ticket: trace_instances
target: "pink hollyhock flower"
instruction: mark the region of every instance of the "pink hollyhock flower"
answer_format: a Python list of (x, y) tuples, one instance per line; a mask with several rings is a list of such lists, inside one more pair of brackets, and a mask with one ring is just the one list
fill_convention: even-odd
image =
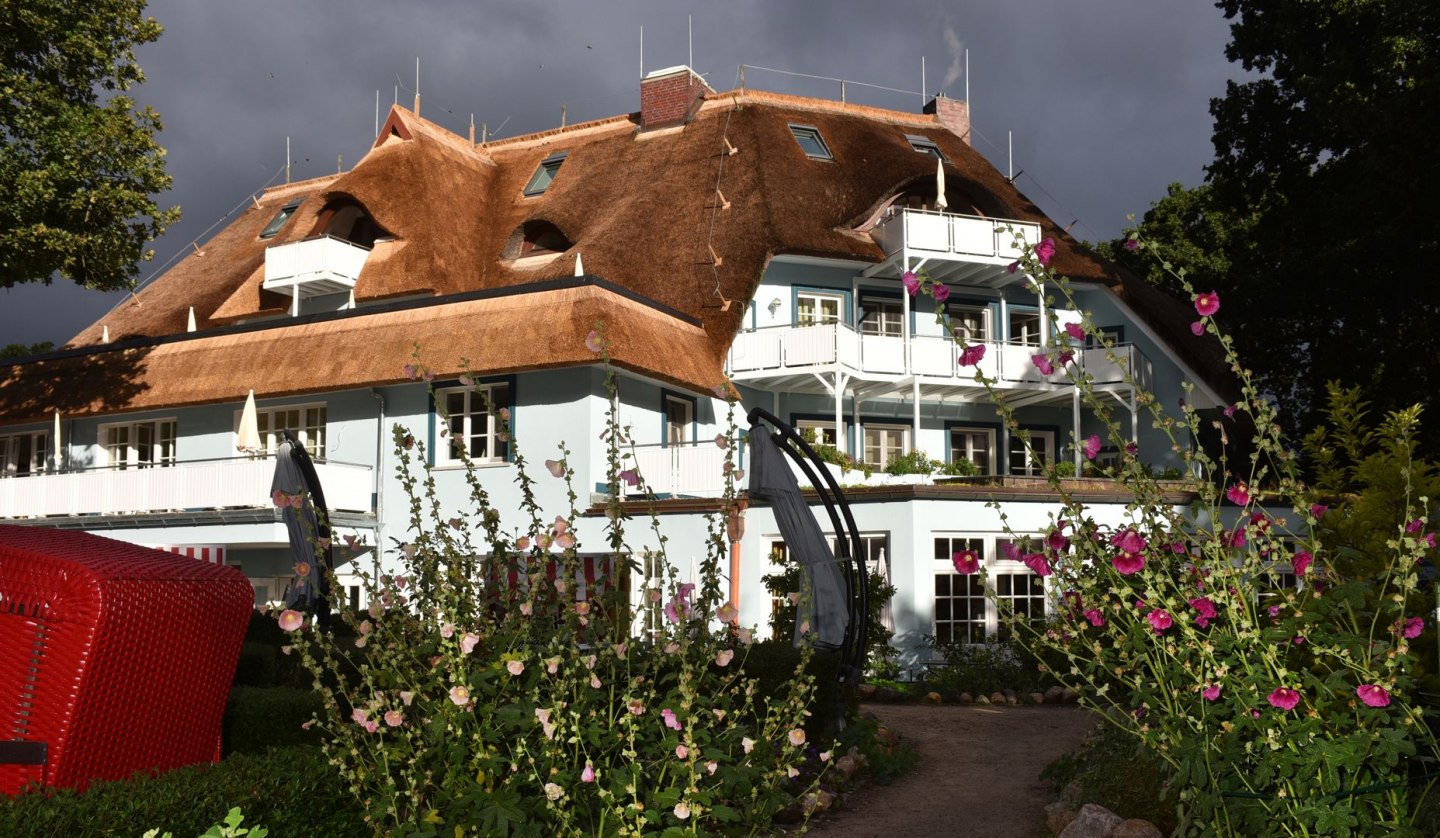
[(1242, 529), (1238, 529), (1233, 532), (1221, 533), (1221, 541), (1223, 547), (1240, 549), (1245, 547), (1248, 541), (1245, 531)]
[(288, 507), (288, 496), (283, 492), (277, 489), (272, 492), (272, 502), (274, 506), (282, 508)]
[(1110, 540), (1111, 544), (1126, 553), (1137, 554), (1143, 552), (1148, 545), (1148, 541), (1133, 528), (1127, 528), (1112, 535)]
[(449, 690), (449, 697), (453, 704), (459, 706), (463, 706), (468, 703), (470, 696), (468, 688), (464, 686), (456, 686)]
[(638, 487), (640, 480), (638, 472), (634, 469), (625, 469), (620, 472), (619, 477), (625, 484), (631, 487)]
[(566, 794), (562, 786), (552, 782), (547, 782), (543, 787), (544, 792), (549, 800), (554, 801), (561, 799)]
[(1074, 350), (1066, 348), (1060, 351), (1057, 358), (1057, 362), (1060, 367), (1063, 367), (1073, 362), (1075, 355)]
[(1203, 321), (1198, 320), (1191, 323), (1190, 328), (1193, 335), (1198, 337), (1203, 335), (1205, 331), (1205, 325)]
[(591, 760), (587, 760), (581, 775), (581, 781), (585, 783), (593, 783), (596, 779), (596, 773), (593, 767)]
[(1226, 406), (1222, 411), (1223, 415), (1227, 418), (1233, 417), (1237, 409), (1237, 405), (1232, 404)]
[(1001, 549), (1008, 560), (1018, 562), (1022, 561), (1022, 552), (1018, 544), (1008, 541), (1001, 545)]
[(569, 532), (564, 532), (554, 537), (553, 543), (558, 548), (562, 550), (572, 549), (576, 543), (576, 539), (573, 533)]
[(1316, 503), (1311, 505), (1310, 509), (1312, 516), (1318, 519), (1324, 516), (1328, 511), (1328, 506), (1324, 504)]
[(1218, 310), (1220, 306), (1218, 295), (1214, 291), (1210, 292), (1198, 294), (1195, 298), (1194, 302), (1195, 310), (1203, 317), (1208, 317), (1214, 315)]
[(1146, 615), (1146, 619), (1150, 623), (1155, 634), (1162, 634), (1173, 625), (1173, 620), (1170, 614), (1166, 611), (1162, 609), (1154, 609)]
[(585, 345), (588, 350), (594, 353), (598, 353), (602, 351), (604, 347), (603, 340), (597, 331), (591, 330), (587, 335), (585, 339)]
[(1208, 627), (1209, 621), (1217, 617), (1217, 612), (1214, 603), (1207, 597), (1199, 597), (1188, 600), (1192, 608), (1196, 610), (1197, 614), (1195, 621), (1200, 628), (1204, 628)]
[(728, 437), (722, 433), (717, 435), (714, 439), (715, 445), (722, 450), (728, 449), (730, 447), (730, 443)]
[(1413, 617), (1405, 620), (1402, 633), (1405, 638), (1410, 639), (1416, 638), (1423, 632), (1425, 621), (1420, 617)]
[(806, 740), (806, 735), (804, 730), (800, 728), (796, 728), (789, 731), (787, 735), (788, 740), (792, 746), (798, 747), (804, 744)]
[(520, 602), (519, 609), (522, 616), (531, 616), (533, 612), (533, 605), (530, 601)]
[(291, 609), (287, 609), (280, 614), (278, 620), (278, 624), (281, 630), (288, 632), (295, 632), (304, 626), (304, 616), (298, 611)]
[(1098, 435), (1091, 435), (1083, 442), (1083, 450), (1084, 454), (1088, 460), (1094, 460), (1102, 448), (1102, 441)]
[(710, 760), (705, 765), (708, 776), (713, 776), (718, 768), (718, 761)]
[(1070, 541), (1063, 532), (1066, 523), (1062, 521), (1059, 527), (1046, 535), (1045, 540), (1046, 547), (1052, 552), (1057, 554), (1066, 551), (1070, 546)]
[(1136, 251), (1139, 247), (1139, 243), (1137, 239), (1132, 237), (1133, 238), (1127, 238), (1124, 244), (1124, 248), (1128, 251)]
[(952, 563), (957, 573), (967, 575), (972, 574), (977, 572), (979, 568), (979, 556), (974, 550), (961, 550), (953, 553), (952, 558)]
[(1434, 549), (1436, 545), (1436, 534), (1432, 532), (1427, 534), (1421, 539), (1430, 549)]
[(1296, 690), (1281, 686), (1272, 691), (1267, 697), (1268, 703), (1279, 709), (1287, 711), (1294, 709), (1298, 704), (1300, 700), (1300, 695)]
[(400, 691), (398, 694), (401, 699), (403, 705), (407, 707), (411, 706), (415, 694), (411, 691)]
[(1019, 262), (1017, 261), (1009, 264), (1006, 269), (1009, 273), (1014, 274), (1019, 266)]
[(984, 344), (976, 343), (963, 349), (959, 358), (959, 364), (962, 366), (973, 366), (978, 364), (985, 356), (986, 348)]
[(1066, 606), (1073, 612), (1080, 612), (1083, 608), (1083, 600), (1079, 591), (1073, 590), (1068, 590), (1062, 593), (1062, 600)]
[(463, 654), (468, 655), (472, 653), (478, 643), (480, 638), (475, 633), (466, 633), (462, 639), (460, 645)]
[(1056, 251), (1055, 241), (1051, 238), (1047, 237), (1038, 244), (1034, 250), (1034, 254), (1037, 260), (1043, 266), (1048, 266)]
[(690, 806), (684, 801), (680, 801), (674, 806), (672, 811), (676, 818), (682, 821), (688, 819), (691, 813)]
[(560, 478), (564, 476), (565, 472), (565, 467), (560, 461), (548, 458), (545, 462), (545, 466), (553, 477)]
[(1038, 576), (1044, 577), (1051, 575), (1052, 571), (1047, 559), (1042, 553), (1032, 553), (1024, 556), (1021, 561), (1033, 572)]
[(1084, 328), (1081, 324), (1073, 322), (1068, 322), (1063, 327), (1066, 333), (1072, 338), (1076, 340), (1084, 340), (1085, 336)]
[(716, 609), (716, 619), (724, 623), (734, 622), (738, 615), (738, 611), (732, 604), (727, 602)]
[(1105, 625), (1106, 621), (1102, 613), (1097, 609), (1087, 609), (1084, 613), (1085, 618), (1095, 627), (1100, 627)]
[(750, 754), (752, 751), (756, 741), (748, 737), (743, 737), (741, 742), (743, 751), (746, 754)]
[(936, 303), (944, 303), (950, 295), (950, 289), (944, 283), (936, 283), (933, 287), (933, 297)]
[(1208, 684), (1202, 691), (1202, 697), (1207, 701), (1214, 701), (1218, 699), (1221, 693), (1221, 687), (1217, 684)]
[(385, 713), (383, 718), (386, 725), (393, 728), (401, 726), (405, 720), (402, 712), (398, 710), (390, 710)]
[(1054, 370), (1054, 366), (1046, 354), (1042, 353), (1038, 353), (1031, 356), (1031, 359), (1035, 367), (1039, 370), (1041, 374), (1047, 376), (1053, 374)]
[(364, 708), (352, 708), (352, 721), (363, 726), (368, 719), (368, 713)]
[(1252, 498), (1246, 481), (1240, 481), (1226, 489), (1226, 498), (1231, 502), (1237, 505), (1243, 506), (1248, 504)]
[(448, 639), (453, 637), (456, 629), (454, 625), (447, 622), (440, 627), (439, 633), (442, 637)]
[(911, 296), (915, 296), (918, 292), (920, 288), (920, 281), (914, 272), (906, 271), (902, 277), (902, 284), (905, 289)]
[(1112, 557), (1112, 565), (1119, 574), (1124, 575), (1131, 575), (1143, 569), (1145, 562), (1143, 555), (1131, 553), (1122, 553)]
[(665, 726), (671, 729), (678, 731), (682, 729), (682, 726), (671, 709), (665, 707), (661, 713)]
[(507, 671), (513, 676), (518, 676), (522, 674), (525, 668), (524, 662), (517, 660), (511, 660), (506, 665)]
[(1295, 575), (1302, 576), (1306, 573), (1313, 561), (1313, 557), (1310, 552), (1301, 550), (1296, 552), (1292, 558), (1292, 568)]
[(678, 759), (684, 759), (688, 758), (689, 750), (687, 746), (682, 744), (676, 746), (675, 753)]
[(635, 716), (643, 715), (644, 711), (644, 703), (639, 699), (632, 699), (627, 704), (627, 708), (630, 713)]
[(1404, 529), (1407, 534), (1413, 534), (1418, 532), (1424, 528), (1424, 521), (1419, 519), (1415, 519), (1410, 521), (1406, 524)]
[(309, 563), (301, 561), (296, 563), (294, 567), (294, 572), (296, 576), (307, 577), (310, 575), (311, 567)]
[(733, 650), (727, 649), (718, 653), (715, 657), (715, 663), (721, 667), (726, 667), (733, 659), (735, 654)]
[(1388, 706), (1390, 702), (1390, 696), (1387, 690), (1377, 684), (1365, 684), (1359, 686), (1356, 691), (1362, 702), (1368, 706), (1378, 708)]

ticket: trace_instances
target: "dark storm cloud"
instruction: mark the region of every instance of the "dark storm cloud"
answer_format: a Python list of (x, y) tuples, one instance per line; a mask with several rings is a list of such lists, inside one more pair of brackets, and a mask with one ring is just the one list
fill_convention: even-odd
[[(462, 2), (382, 3), (251, 0), (211, 3), (164, 0), (149, 8), (167, 33), (137, 53), (149, 79), (138, 97), (161, 112), (174, 190), (161, 201), (182, 206), (185, 216), (156, 247), (157, 261), (142, 267), (142, 277), (179, 252), (283, 171), (286, 136), (291, 140), (292, 178), (311, 177), (353, 165), (371, 144), (378, 89), (381, 117), (394, 99), (410, 106), (419, 56), (423, 115), (464, 135), (472, 115), (501, 137), (556, 127), (565, 105), (570, 123), (637, 109), (642, 24), (647, 71), (688, 62), (687, 15), (693, 15), (693, 65), (718, 91), (732, 88), (744, 62), (747, 86), (838, 99), (839, 82), (789, 77), (757, 66), (906, 90), (901, 94), (847, 83), (846, 98), (885, 107), (919, 110), (923, 59), (927, 92), (964, 96), (962, 48), (969, 48), (977, 146), (1002, 172), (1007, 166), (1006, 131), (1013, 131), (1017, 185), (1064, 226), (1078, 217), (1073, 233), (1091, 240), (1118, 234), (1128, 213), (1142, 213), (1170, 181), (1198, 182), (1211, 155), (1208, 101), (1234, 72), (1222, 54), (1227, 31), (1218, 11), (1204, 2), (1006, 0), (960, 2), (745, 0), (734, 2)], [(99, 295), (61, 283), (0, 292), (0, 342), (66, 341), (124, 296)]]

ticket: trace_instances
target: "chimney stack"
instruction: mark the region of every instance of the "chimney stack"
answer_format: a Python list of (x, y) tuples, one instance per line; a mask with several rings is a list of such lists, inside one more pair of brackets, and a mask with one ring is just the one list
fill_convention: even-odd
[(682, 124), (692, 117), (703, 101), (705, 94), (715, 92), (696, 74), (687, 66), (681, 65), (648, 73), (641, 81), (641, 129), (647, 129)]
[(971, 144), (968, 102), (948, 98), (942, 94), (937, 96), (924, 106), (923, 113), (934, 115), (940, 124), (964, 140), (967, 144)]

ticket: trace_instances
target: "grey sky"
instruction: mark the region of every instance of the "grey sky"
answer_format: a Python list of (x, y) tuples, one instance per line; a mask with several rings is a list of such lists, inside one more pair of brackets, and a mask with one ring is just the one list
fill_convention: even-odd
[[(361, 3), (353, 0), (229, 0), (223, 3), (159, 0), (149, 10), (167, 30), (160, 40), (137, 51), (148, 78), (137, 96), (162, 114), (173, 191), (160, 200), (183, 207), (184, 217), (156, 246), (156, 262), (142, 266), (142, 279), (191, 242), (268, 183), (281, 181), (288, 135), (294, 180), (353, 166), (373, 140), (377, 89), (382, 116), (396, 96), (411, 104), (418, 56), (423, 115), (464, 135), (471, 116), (503, 137), (559, 126), (562, 104), (573, 122), (637, 110), (643, 25), (646, 71), (688, 62), (687, 15), (693, 15), (693, 65), (718, 91), (734, 88), (742, 62), (748, 87), (839, 99), (841, 85), (756, 69), (772, 68), (911, 91), (904, 95), (846, 84), (846, 98), (888, 108), (920, 110), (923, 55), (927, 92), (964, 97), (963, 49), (969, 48), (975, 146), (1003, 171), (1007, 168), (1007, 131), (1012, 131), (1017, 186), (1078, 237), (1093, 240), (1114, 236), (1176, 180), (1195, 185), (1212, 155), (1208, 103), (1238, 71), (1223, 59), (1228, 25), (1207, 0), (886, 0), (685, 2), (676, 0)], [(105, 313), (123, 295), (90, 293), (61, 282), (0, 291), (0, 343), (66, 340)]]

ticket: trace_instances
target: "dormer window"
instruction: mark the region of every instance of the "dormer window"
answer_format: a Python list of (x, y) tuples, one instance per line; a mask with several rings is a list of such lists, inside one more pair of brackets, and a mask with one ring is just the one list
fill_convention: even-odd
[(295, 200), (286, 204), (266, 226), (260, 234), (260, 238), (270, 238), (276, 235), (284, 226), (301, 204), (303, 200)]
[(573, 245), (566, 235), (553, 223), (542, 220), (532, 220), (524, 223), (513, 231), (502, 250), (502, 260), (522, 260), (528, 257), (553, 257), (570, 249)]
[(934, 140), (923, 136), (915, 135), (906, 135), (906, 138), (914, 151), (934, 157), (944, 162), (948, 162), (948, 160), (938, 146)]
[(789, 127), (792, 134), (808, 158), (823, 160), (833, 160), (833, 156), (820, 133), (819, 129), (813, 126), (791, 123)]
[(312, 235), (326, 235), (347, 241), (366, 248), (372, 247), (377, 239), (388, 234), (377, 224), (363, 206), (350, 197), (340, 197), (329, 202), (320, 213)]
[(562, 151), (551, 155), (542, 160), (537, 169), (525, 188), (523, 193), (525, 197), (537, 196), (544, 193), (550, 186), (568, 155), (568, 151)]

